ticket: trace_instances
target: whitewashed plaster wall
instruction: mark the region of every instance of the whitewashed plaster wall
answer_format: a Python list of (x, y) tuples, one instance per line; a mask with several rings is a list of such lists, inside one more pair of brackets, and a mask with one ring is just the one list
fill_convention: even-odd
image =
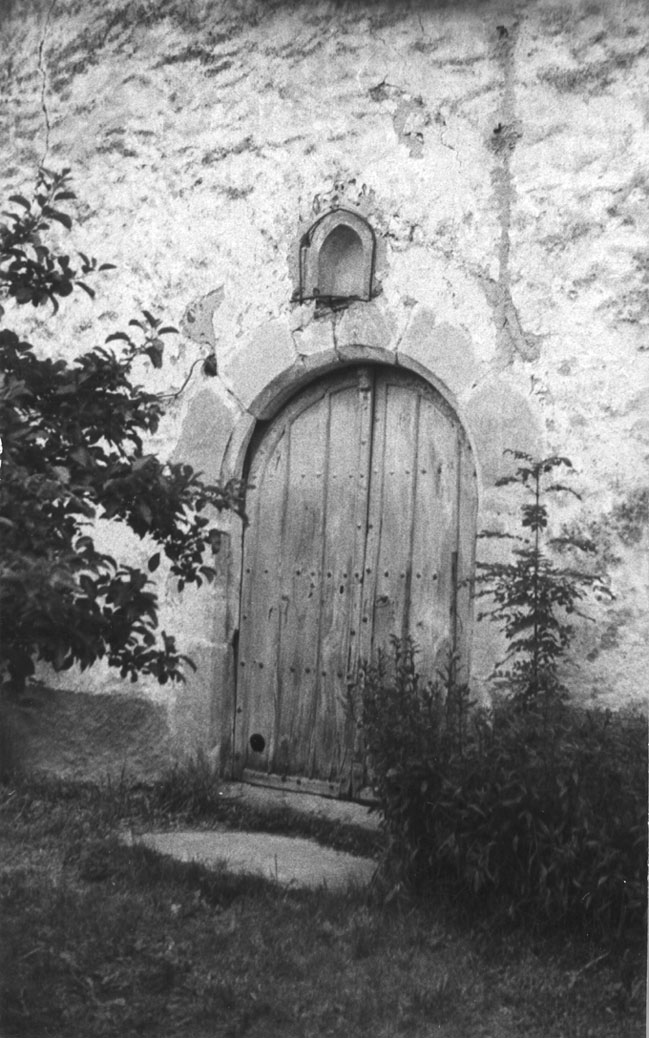
[[(141, 371), (151, 386), (170, 397), (167, 418), (150, 448), (216, 476), (241, 453), (256, 416), (267, 414), (284, 390), (351, 355), (404, 364), (432, 377), (454, 402), (474, 444), (479, 474), (481, 528), (512, 529), (513, 497), (494, 483), (507, 469), (504, 448), (568, 455), (575, 465), (582, 506), (566, 501), (555, 511), (555, 533), (564, 522), (598, 540), (598, 565), (608, 573), (616, 599), (590, 608), (593, 621), (581, 621), (568, 680), (581, 699), (615, 705), (645, 699), (649, 671), (647, 517), (649, 510), (649, 100), (649, 14), (644, 1), (404, 3), (128, 0), (5, 0), (2, 10), (0, 132), (5, 160), (0, 175), (2, 194), (28, 189), (40, 161), (53, 168), (72, 167), (76, 192), (74, 245), (118, 266), (97, 280), (98, 300), (69, 299), (57, 316), (20, 315), (44, 350), (69, 356), (100, 341), (146, 306), (182, 329), (169, 346), (161, 372)], [(135, 685), (135, 692), (165, 703), (177, 747), (217, 746), (229, 724), (230, 638), (235, 619), (239, 531), (223, 517), (231, 548), (221, 556), (217, 587), (179, 594), (164, 586), (163, 622), (199, 666), (183, 689)], [(294, 301), (296, 244), (303, 229), (335, 202), (366, 214), (378, 236), (378, 293), (372, 301), (324, 318)], [(473, 658), (475, 686), (483, 686), (498, 647), (492, 627), (476, 629)], [(127, 693), (115, 675), (101, 671), (61, 681), (79, 690)], [(219, 374), (208, 378), (198, 361), (215, 351)], [(145, 559), (145, 546), (133, 543), (134, 558)]]

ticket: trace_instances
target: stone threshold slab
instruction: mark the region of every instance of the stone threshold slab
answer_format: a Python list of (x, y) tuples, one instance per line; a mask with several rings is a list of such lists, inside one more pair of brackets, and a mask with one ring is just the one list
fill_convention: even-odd
[(380, 814), (376, 811), (371, 811), (367, 805), (351, 801), (323, 797), (306, 792), (300, 792), (269, 786), (229, 781), (223, 784), (221, 794), (224, 799), (240, 800), (255, 808), (270, 809), (285, 807), (300, 814), (321, 817), (370, 831), (378, 831), (380, 826)]
[(216, 831), (174, 831), (143, 834), (134, 838), (133, 842), (185, 862), (195, 861), (207, 867), (224, 865), (231, 871), (262, 876), (285, 886), (338, 889), (352, 885), (363, 886), (369, 884), (376, 870), (376, 863), (372, 860), (327, 848), (311, 840), (256, 832)]

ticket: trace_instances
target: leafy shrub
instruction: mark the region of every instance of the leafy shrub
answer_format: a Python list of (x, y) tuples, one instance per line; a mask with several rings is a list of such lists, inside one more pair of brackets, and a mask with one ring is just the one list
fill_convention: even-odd
[(467, 689), (445, 688), (443, 683), (426, 683), (416, 671), (414, 643), (393, 639), (392, 653), (363, 668), (361, 677), (364, 733), (387, 840), (387, 867), (393, 878), (419, 891), (444, 891), (467, 907), (495, 907), (511, 919), (536, 926), (564, 926), (604, 940), (641, 930), (646, 918), (647, 804), (647, 752), (646, 721), (635, 715), (576, 709), (557, 700), (549, 710), (514, 709), (511, 703), (500, 703), (491, 714), (475, 709), (461, 726), (456, 718), (466, 714)]
[(538, 460), (522, 452), (510, 451), (517, 463), (515, 474), (500, 481), (524, 493), (520, 511), (521, 534), (489, 534), (513, 542), (512, 561), (478, 563), (476, 597), (490, 596), (494, 605), (485, 613), (503, 629), (508, 649), (493, 675), (498, 687), (507, 691), (491, 711), (471, 710), (468, 688), (453, 684), (453, 668), (437, 681), (428, 681), (417, 672), (413, 641), (392, 639), (392, 651), (361, 667), (359, 682), (365, 745), (387, 836), (386, 865), (396, 879), (420, 890), (445, 890), (466, 906), (488, 905), (534, 925), (561, 925), (607, 939), (640, 929), (646, 917), (647, 802), (647, 743), (644, 717), (581, 709), (570, 705), (557, 669), (573, 635), (572, 621), (587, 591), (602, 596), (611, 594), (596, 574), (553, 562), (551, 549), (576, 554), (594, 550), (591, 544), (573, 537), (549, 538), (547, 495), (575, 493), (567, 484), (555, 481), (555, 469), (573, 470), (569, 460), (558, 455)]

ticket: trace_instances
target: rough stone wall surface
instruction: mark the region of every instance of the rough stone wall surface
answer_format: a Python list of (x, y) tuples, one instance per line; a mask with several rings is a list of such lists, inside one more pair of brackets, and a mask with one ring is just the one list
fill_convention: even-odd
[[(649, 102), (649, 13), (643, 0), (616, 3), (488, 0), (450, 4), (147, 0), (47, 0), (5, 2), (1, 16), (0, 131), (6, 158), (0, 177), (3, 198), (33, 181), (37, 164), (72, 167), (77, 195), (74, 245), (118, 267), (102, 276), (96, 304), (84, 298), (67, 301), (59, 316), (21, 316), (44, 350), (71, 355), (119, 327), (145, 306), (180, 326), (161, 370), (141, 372), (155, 390), (174, 395), (152, 449), (215, 475), (242, 456), (255, 417), (265, 417), (290, 390), (348, 357), (401, 363), (430, 377), (453, 402), (471, 437), (478, 465), (481, 528), (512, 529), (514, 501), (494, 483), (507, 470), (504, 447), (569, 456), (575, 465), (583, 504), (560, 504), (553, 523), (594, 535), (616, 599), (590, 609), (593, 620), (580, 623), (569, 682), (581, 699), (616, 705), (645, 699), (649, 657), (649, 574), (647, 524), (649, 505)], [(165, 595), (163, 625), (179, 631), (182, 647), (200, 662), (197, 673), (181, 691), (144, 686), (135, 691), (165, 704), (177, 747), (226, 747), (231, 701), (217, 689), (228, 685), (240, 531), (224, 518), (230, 546), (214, 589)], [(336, 202), (367, 216), (377, 234), (376, 292), (371, 302), (325, 316), (296, 301), (296, 246), (301, 231)], [(493, 630), (478, 624), (474, 641), (474, 681), (481, 686), (495, 661)], [(118, 691), (116, 676), (98, 670), (94, 690)], [(214, 351), (219, 373), (210, 379), (198, 362)], [(144, 559), (146, 546), (133, 542), (133, 557)], [(79, 676), (72, 687), (88, 691), (88, 678)]]

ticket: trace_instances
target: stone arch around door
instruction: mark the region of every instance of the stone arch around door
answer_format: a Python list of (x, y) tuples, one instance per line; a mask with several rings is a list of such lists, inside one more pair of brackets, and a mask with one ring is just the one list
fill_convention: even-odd
[(421, 670), (432, 672), (455, 652), (465, 672), (470, 650), (471, 606), (466, 580), (473, 572), (477, 499), (476, 473), (470, 444), (456, 412), (435, 385), (401, 366), (361, 362), (335, 366), (289, 395), (284, 387), (278, 407), (256, 426), (248, 442), (243, 473), (250, 485), (247, 500), (249, 524), (243, 534), (234, 725), (234, 772), (247, 779), (339, 795), (356, 796), (364, 783), (361, 760), (355, 758), (354, 725), (344, 707), (347, 682), (361, 659), (389, 645), (390, 635), (410, 634), (419, 645)]

